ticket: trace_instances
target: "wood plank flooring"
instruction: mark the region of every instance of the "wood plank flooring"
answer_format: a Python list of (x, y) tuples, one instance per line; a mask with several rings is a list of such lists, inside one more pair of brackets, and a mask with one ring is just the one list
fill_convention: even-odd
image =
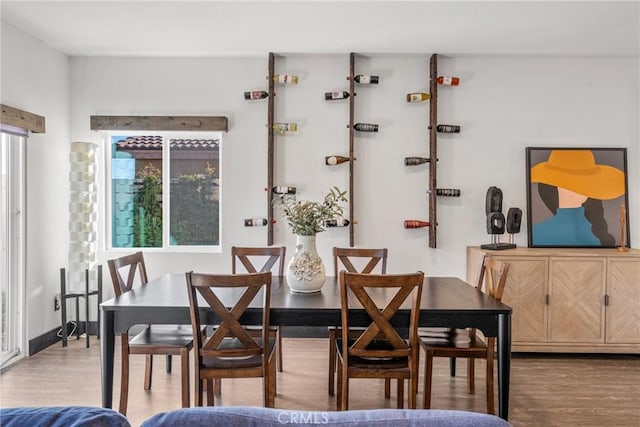
[[(640, 358), (636, 356), (587, 356), (529, 355), (513, 357), (512, 363), (510, 422), (515, 426), (619, 426), (640, 427)], [(70, 340), (70, 346), (63, 349), (59, 343), (8, 369), (0, 375), (0, 407), (72, 405), (101, 406), (100, 381), (99, 342), (92, 336), (90, 349), (84, 348), (84, 340)], [(277, 408), (326, 411), (335, 410), (335, 398), (327, 396), (327, 341), (323, 339), (284, 338), (283, 345), (285, 358), (284, 372), (278, 374)], [(144, 357), (132, 356), (128, 419), (136, 426), (155, 413), (180, 408), (180, 379), (178, 362), (174, 359), (173, 374), (165, 374), (163, 358), (157, 357), (155, 361), (152, 391), (142, 390)], [(459, 360), (457, 377), (449, 378), (448, 359), (436, 359), (434, 369), (432, 408), (485, 412), (484, 361), (476, 361), (476, 395), (466, 395), (466, 364)], [(350, 409), (395, 408), (395, 386), (390, 400), (384, 399), (383, 382), (376, 380), (354, 380), (350, 388)], [(217, 405), (262, 405), (261, 388), (258, 379), (232, 379), (223, 381), (223, 394)], [(116, 356), (114, 406), (117, 407), (119, 392), (119, 356)], [(420, 407), (422, 400), (422, 378), (418, 400)]]

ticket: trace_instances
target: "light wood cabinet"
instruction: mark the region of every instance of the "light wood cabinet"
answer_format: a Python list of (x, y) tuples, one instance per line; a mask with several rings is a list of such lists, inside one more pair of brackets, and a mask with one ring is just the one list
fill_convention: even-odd
[(626, 253), (611, 249), (580, 249), (560, 248), (556, 249), (522, 248), (498, 251), (483, 250), (477, 247), (468, 247), (467, 252), (467, 278), (470, 283), (475, 283), (482, 257), (487, 254), (510, 264), (510, 271), (502, 301), (513, 308), (512, 323), (513, 351), (572, 352), (626, 353), (640, 353), (640, 250), (632, 249)]

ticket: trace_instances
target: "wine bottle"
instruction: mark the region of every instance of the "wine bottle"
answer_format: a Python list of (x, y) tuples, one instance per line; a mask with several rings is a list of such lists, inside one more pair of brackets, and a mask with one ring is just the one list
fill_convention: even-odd
[(350, 161), (350, 157), (338, 156), (328, 156), (326, 157), (325, 158), (325, 164), (328, 165), (336, 165), (344, 163)]
[(247, 219), (244, 219), (244, 227), (260, 226), (264, 226), (268, 223), (267, 219), (263, 218), (251, 218)]
[(457, 125), (438, 124), (436, 127), (437, 132), (442, 133), (460, 133), (460, 127), (461, 126)]
[(409, 102), (419, 102), (424, 101), (430, 99), (430, 94), (421, 92), (419, 93), (410, 93), (406, 95), (406, 101)]
[[(461, 193), (461, 189), (443, 188), (437, 188), (436, 191), (436, 196), (453, 197), (460, 197)], [(430, 194), (432, 190), (427, 190), (427, 193)]]
[(274, 82), (282, 84), (286, 84), (297, 85), (298, 83), (298, 76), (296, 75), (283, 75), (275, 74), (273, 78)]
[(455, 86), (459, 85), (460, 81), (461, 80), (457, 77), (443, 76), (438, 76), (436, 80), (437, 83), (441, 85), (446, 85)]
[(296, 187), (282, 186), (273, 186), (272, 190), (274, 194), (296, 194)]
[(426, 163), (430, 163), (431, 159), (430, 158), (420, 157), (404, 157), (404, 162), (406, 166), (415, 166), (420, 165)]
[(354, 129), (361, 132), (378, 132), (378, 130), (379, 126), (377, 124), (363, 123), (357, 123), (355, 124), (354, 125)]
[(324, 94), (325, 100), (332, 100), (345, 99), (349, 97), (350, 96), (349, 92), (343, 91), (334, 91), (330, 92), (327, 92)]
[(347, 219), (341, 218), (343, 219), (339, 219), (329, 220), (325, 221), (325, 227), (345, 227), (350, 225), (350, 221)]
[(267, 98), (269, 96), (267, 92), (265, 91), (251, 91), (249, 92), (244, 92), (244, 99), (247, 100), (254, 100)]
[(428, 227), (432, 224), (431, 223), (427, 221), (417, 220), (405, 220), (404, 223), (404, 228), (409, 229), (417, 228)]
[(278, 132), (279, 133), (292, 133), (297, 132), (297, 124), (295, 123), (274, 123), (273, 126), (274, 131)]
[(354, 77), (354, 81), (360, 84), (378, 84), (379, 80), (379, 76), (371, 75), (357, 75)]

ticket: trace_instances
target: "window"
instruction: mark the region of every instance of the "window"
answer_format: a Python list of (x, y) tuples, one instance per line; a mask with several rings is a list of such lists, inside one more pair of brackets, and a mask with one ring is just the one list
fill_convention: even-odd
[(221, 133), (151, 132), (142, 133), (122, 132), (110, 132), (108, 136), (110, 171), (108, 195), (110, 194), (109, 212), (111, 212), (109, 224), (111, 248), (157, 248), (177, 250), (210, 249), (220, 249), (220, 151)]

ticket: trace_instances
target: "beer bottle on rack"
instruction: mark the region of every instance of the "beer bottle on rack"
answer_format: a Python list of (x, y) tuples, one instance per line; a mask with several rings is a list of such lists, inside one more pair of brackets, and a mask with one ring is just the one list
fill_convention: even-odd
[(439, 76), (436, 78), (436, 82), (441, 85), (446, 85), (455, 86), (459, 85), (460, 81), (461, 80), (457, 77), (445, 76)]
[(247, 100), (254, 100), (267, 98), (269, 96), (267, 92), (265, 91), (251, 91), (249, 92), (244, 92), (244, 99)]
[(405, 220), (404, 223), (404, 228), (409, 229), (420, 228), (427, 227), (431, 226), (431, 223), (427, 221), (417, 220)]
[(247, 219), (244, 219), (244, 227), (260, 226), (264, 226), (268, 223), (267, 219), (263, 218), (251, 218)]
[(350, 157), (338, 156), (328, 156), (326, 157), (325, 158), (325, 164), (328, 165), (336, 165), (344, 163), (350, 161)]
[(272, 77), (275, 83), (286, 84), (297, 85), (298, 83), (298, 76), (296, 75), (284, 75), (276, 74)]
[(279, 133), (292, 133), (297, 132), (297, 124), (295, 123), (274, 123), (273, 126), (274, 131), (278, 132)]
[[(354, 129), (361, 132), (378, 132), (378, 130), (379, 126), (377, 124), (363, 123), (355, 123), (354, 125)], [(347, 127), (349, 127), (348, 124)]]
[(333, 91), (331, 92), (325, 92), (324, 96), (326, 101), (327, 100), (332, 100), (345, 99), (349, 97), (350, 96), (349, 92), (345, 91)]
[(357, 75), (354, 77), (354, 81), (360, 84), (378, 84), (379, 80), (379, 76), (371, 75)]
[(420, 157), (404, 157), (404, 162), (406, 166), (415, 166), (420, 165), (426, 163), (430, 163), (431, 159), (430, 158)]
[(410, 93), (406, 95), (406, 101), (409, 102), (419, 102), (424, 101), (430, 99), (430, 94), (421, 92), (419, 93)]
[(282, 186), (273, 186), (272, 190), (274, 194), (296, 194), (296, 187)]
[(460, 126), (458, 125), (438, 124), (436, 127), (437, 132), (442, 133), (460, 133)]
[(343, 219), (339, 219), (329, 220), (325, 221), (325, 227), (345, 227), (350, 225), (350, 221), (347, 219), (341, 218)]

